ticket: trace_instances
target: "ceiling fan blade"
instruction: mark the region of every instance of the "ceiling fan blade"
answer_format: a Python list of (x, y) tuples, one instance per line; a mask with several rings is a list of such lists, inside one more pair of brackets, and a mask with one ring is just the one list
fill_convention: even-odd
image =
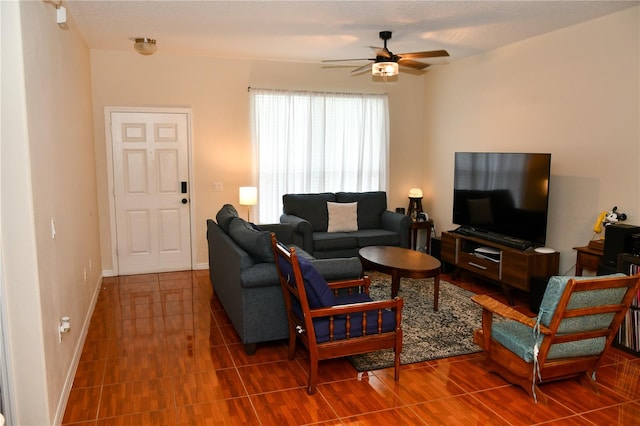
[(373, 46), (369, 46), (375, 53), (377, 57), (391, 58), (392, 55), (391, 54), (386, 48), (382, 48)]
[(357, 67), (358, 67), (358, 65), (348, 64), (323, 64), (322, 63), (321, 68), (326, 69), (330, 69), (335, 68), (344, 69), (346, 68), (353, 69)]
[(370, 70), (372, 63), (371, 63), (364, 65), (352, 71), (350, 72), (355, 74), (369, 70)]
[(428, 64), (408, 59), (400, 58), (402, 59), (398, 60), (398, 65), (406, 67), (408, 67), (421, 70), (425, 68), (430, 66), (430, 64)]
[(413, 52), (408, 53), (404, 53), (397, 55), (404, 59), (418, 59), (425, 58), (442, 57), (446, 57), (450, 54), (445, 50), (433, 50), (435, 51)]
[(322, 60), (322, 62), (338, 62), (357, 61), (361, 61), (365, 60), (368, 61), (372, 61), (376, 59), (364, 58), (353, 58), (351, 59), (342, 59), (326, 60)]

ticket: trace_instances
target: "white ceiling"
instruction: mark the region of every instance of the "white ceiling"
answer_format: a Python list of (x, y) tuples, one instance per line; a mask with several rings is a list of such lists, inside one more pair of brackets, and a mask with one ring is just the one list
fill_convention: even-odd
[[(389, 49), (397, 54), (409, 52), (442, 49), (448, 50), (452, 61), (637, 5), (638, 1), (335, 1), (194, 1), (168, 0), (144, 1), (102, 0), (61, 0), (90, 49), (132, 50), (131, 37), (157, 38), (158, 53), (288, 61), (317, 62), (325, 59), (370, 58), (374, 56), (368, 46), (383, 46), (377, 34), (383, 30), (393, 30), (393, 37), (388, 43)], [(437, 59), (425, 62), (437, 63), (443, 59)]]

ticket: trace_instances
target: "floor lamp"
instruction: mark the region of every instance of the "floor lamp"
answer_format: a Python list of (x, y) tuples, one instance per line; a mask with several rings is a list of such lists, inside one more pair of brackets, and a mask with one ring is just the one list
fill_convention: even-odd
[(247, 215), (249, 223), (250, 221), (250, 207), (257, 204), (257, 187), (239, 187), (239, 204), (242, 205), (248, 206), (248, 213)]

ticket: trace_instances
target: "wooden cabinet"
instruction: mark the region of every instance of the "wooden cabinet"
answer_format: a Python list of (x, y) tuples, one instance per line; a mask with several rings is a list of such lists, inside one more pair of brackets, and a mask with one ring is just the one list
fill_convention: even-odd
[[(460, 269), (466, 270), (495, 282), (505, 287), (517, 288), (529, 293), (531, 277), (537, 276), (542, 277), (547, 277), (558, 274), (559, 264), (559, 253), (539, 253), (531, 249), (523, 251), (492, 242), (469, 236), (465, 236), (448, 232), (443, 232), (441, 240), (441, 254), (442, 260), (455, 266)], [(495, 253), (489, 258), (479, 255), (476, 251), (479, 247), (489, 248)]]
[(576, 276), (582, 276), (583, 270), (588, 270), (594, 272), (598, 271), (598, 266), (603, 255), (603, 252), (599, 250), (596, 250), (588, 246), (583, 247), (573, 247), (577, 252), (575, 272)]

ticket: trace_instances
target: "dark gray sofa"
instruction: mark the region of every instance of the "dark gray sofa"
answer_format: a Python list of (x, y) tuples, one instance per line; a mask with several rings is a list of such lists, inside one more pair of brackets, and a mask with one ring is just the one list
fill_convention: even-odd
[[(280, 223), (287, 223), (292, 225), (294, 230), (294, 242), (316, 258), (332, 258), (357, 256), (360, 248), (366, 246), (379, 245), (409, 247), (409, 233), (411, 225), (411, 220), (408, 216), (387, 210), (387, 203), (386, 192), (380, 191), (372, 192), (350, 192), (299, 194), (284, 194), (283, 199), (283, 214), (280, 219)], [(326, 202), (347, 203), (357, 202), (357, 230), (349, 232), (328, 232), (329, 216)]]
[[(236, 209), (231, 205), (225, 205), (216, 216), (216, 221), (207, 219), (207, 236), (209, 256), (209, 269), (210, 279), (216, 296), (220, 301), (245, 347), (247, 354), (255, 353), (256, 343), (284, 339), (288, 338), (288, 327), (282, 292), (279, 281), (271, 247), (270, 233), (274, 232), (280, 242), (290, 246), (293, 241), (293, 230), (290, 224), (258, 225), (259, 230), (238, 216)], [(298, 255), (310, 259), (314, 265), (328, 281), (361, 277), (362, 267), (359, 258), (317, 260), (301, 249), (297, 248)]]

